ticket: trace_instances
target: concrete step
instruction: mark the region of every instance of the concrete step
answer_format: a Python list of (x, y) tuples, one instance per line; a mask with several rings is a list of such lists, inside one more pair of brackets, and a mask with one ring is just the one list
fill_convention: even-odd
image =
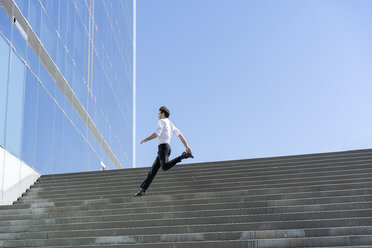
[[(333, 219), (339, 219), (343, 218), (345, 224), (356, 218), (361, 218), (370, 219), (372, 211), (371, 209), (364, 209), (362, 210), (326, 211), (321, 212), (297, 213), (275, 214), (253, 215), (227, 216), (216, 216), (208, 217), (160, 219), (152, 220), (131, 220), (127, 221), (123, 220), (98, 222), (61, 224), (55, 224), (51, 221), (40, 225), (29, 225), (27, 229), (28, 232), (58, 231), (75, 230), (87, 230), (113, 228), (137, 228), (167, 226), (205, 225), (219, 225), (231, 223), (243, 223), (282, 222), (316, 220), (325, 224)], [(9, 227), (0, 227), (0, 233), (4, 233), (15, 232), (24, 230), (24, 226), (12, 226), (10, 230)]]
[(199, 247), (225, 247), (366, 247), (372, 243), (372, 149), (333, 153), (302, 155), (256, 159), (190, 164), (182, 164), (166, 172), (160, 172), (144, 197), (133, 197), (140, 183), (146, 178), (149, 168), (145, 168), (42, 176), (13, 206), (0, 206), (0, 247), (156, 247), (188, 248)]
[[(295, 182), (291, 181), (280, 182), (276, 184), (272, 183), (256, 186), (250, 186), (249, 183), (239, 182), (232, 185), (231, 183), (226, 184), (204, 185), (194, 185), (186, 187), (180, 186), (175, 186), (171, 188), (167, 187), (153, 187), (148, 190), (148, 194), (159, 195), (186, 194), (189, 193), (197, 193), (201, 191), (206, 192), (212, 192), (216, 190), (223, 191), (233, 191), (244, 190), (251, 191), (262, 188), (269, 188), (273, 189), (293, 187), (303, 187), (310, 186), (321, 187), (322, 185), (326, 185), (330, 183), (335, 184), (352, 184), (357, 182), (366, 183), (370, 182), (372, 180), (366, 175), (355, 175), (357, 176), (327, 177), (328, 180), (316, 178), (312, 178), (306, 181), (299, 180)], [(89, 194), (79, 193), (75, 195), (68, 196), (60, 195), (51, 196), (48, 199), (30, 196), (25, 196), (14, 204), (36, 203), (47, 202), (53, 201), (53, 202), (85, 199), (86, 200), (100, 198), (113, 198), (127, 196), (132, 196), (137, 191), (137, 187), (132, 189), (125, 189), (116, 191), (108, 192), (105, 194)]]
[[(367, 165), (371, 163), (372, 159), (370, 156), (366, 158), (329, 160), (325, 161), (324, 160), (303, 162), (292, 164), (284, 163), (286, 164), (275, 163), (252, 166), (245, 164), (228, 164), (224, 166), (217, 166), (207, 169), (202, 166), (181, 165), (177, 166), (166, 172), (167, 176), (182, 174), (186, 175), (190, 177), (202, 175), (211, 175), (211, 168), (213, 171), (213, 175), (222, 175), (225, 173), (230, 173), (236, 171), (244, 171), (251, 174), (269, 174), (274, 172), (287, 171), (297, 171), (299, 172), (303, 170), (321, 170), (333, 167), (335, 171), (339, 167), (343, 167), (347, 166), (352, 167), (356, 165)], [(50, 178), (42, 175), (35, 185), (36, 186), (40, 184), (50, 185), (68, 182), (95, 181), (98, 179), (103, 179), (108, 180), (118, 178), (129, 180), (133, 180), (137, 179), (139, 175), (147, 175), (149, 168), (142, 168), (140, 170), (129, 173), (124, 170), (113, 170), (118, 172), (114, 174), (110, 174), (106, 171), (102, 171), (92, 174), (77, 176), (69, 176)]]
[[(235, 166), (244, 164), (245, 168), (247, 165), (261, 168), (263, 163), (264, 164), (298, 163), (299, 161), (305, 163), (310, 160), (312, 163), (316, 164), (316, 161), (320, 161), (326, 159), (333, 159), (336, 161), (347, 161), (348, 159), (352, 161), (357, 161), (361, 159), (370, 159), (372, 155), (372, 149), (367, 149), (363, 150), (357, 150), (341, 152), (336, 152), (315, 154), (297, 155), (293, 156), (271, 157), (267, 158), (247, 159), (239, 160), (223, 161), (189, 164), (183, 167), (186, 171), (190, 169), (193, 171), (197, 168), (208, 171), (211, 167), (215, 169), (216, 167), (223, 166), (227, 168), (231, 167), (233, 165)], [(104, 171), (99, 171), (76, 173), (57, 174), (51, 175), (43, 175), (41, 180), (45, 180), (52, 179), (50, 180), (60, 179), (65, 177), (71, 179), (74, 177), (90, 176), (96, 174), (117, 175), (118, 173), (131, 174), (137, 175), (139, 171), (147, 172), (149, 168), (146, 167), (142, 168), (138, 168), (124, 169)], [(179, 166), (174, 168), (180, 168)]]
[[(253, 239), (291, 238), (315, 237), (330, 236), (362, 235), (372, 235), (372, 227), (360, 226), (356, 226), (354, 227), (312, 228), (308, 229), (294, 229), (272, 230), (250, 231), (240, 231), (218, 232), (188, 233), (175, 233), (155, 235), (133, 235), (127, 236), (129, 240), (135, 240), (142, 243), (159, 242), (169, 242), (192, 241), (201, 240), (205, 241), (210, 240), (238, 240), (242, 239), (246, 240)], [(72, 239), (91, 238), (91, 236), (101, 236), (104, 230), (96, 230), (88, 233), (86, 232), (82, 235), (70, 237), (70, 233), (57, 232), (24, 233), (5, 234), (12, 238), (17, 240), (34, 239), (59, 239), (67, 237)], [(110, 237), (122, 235), (120, 231), (118, 230), (105, 237)], [(0, 235), (0, 239), (3, 240), (4, 233)]]
[[(234, 248), (247, 248), (276, 247), (269, 244), (267, 246), (259, 245), (255, 242), (251, 243), (242, 241), (220, 241), (216, 242), (205, 242), (201, 243), (196, 242), (192, 242), (177, 244), (172, 243), (168, 244), (149, 244), (148, 246), (128, 245), (125, 246), (121, 245), (101, 245), (97, 246), (93, 245), (93, 246), (87, 245), (82, 247), (91, 248), (93, 247), (96, 248), (100, 247), (107, 248), (128, 247), (133, 248), (143, 247), (166, 248), (223, 248), (227, 248), (225, 247)], [(348, 245), (346, 246), (335, 246), (333, 247), (363, 248), (372, 246), (368, 245), (365, 246), (361, 245)], [(301, 248), (306, 247), (304, 246), (293, 246), (297, 248)], [(67, 246), (57, 246), (60, 248), (64, 248)], [(291, 248), (292, 246), (286, 245), (285, 247)], [(307, 247), (315, 247), (315, 246), (305, 246)], [(54, 246), (49, 248), (54, 248)], [(284, 248), (279, 246), (278, 246), (280, 248)], [(81, 246), (76, 246), (79, 247)], [(321, 246), (324, 247), (326, 246)]]
[[(75, 246), (91, 244), (96, 245), (111, 243), (122, 244), (130, 244), (139, 243), (143, 244), (150, 243), (162, 243), (164, 244), (178, 242), (191, 242), (200, 241), (204, 242), (213, 241), (229, 241), (234, 240), (239, 241), (243, 241), (271, 239), (280, 239), (319, 238), (323, 238), (325, 235), (330, 237), (334, 236), (339, 237), (355, 236), (355, 232), (360, 236), (368, 236), (372, 235), (372, 231), (370, 227), (349, 227), (345, 228), (330, 228), (308, 229), (276, 230), (254, 231), (242, 231), (220, 232), (190, 233), (151, 235), (140, 235), (120, 236), (116, 234), (112, 236), (101, 236), (97, 233), (94, 238), (90, 237), (84, 237), (65, 239), (67, 238), (56, 238), (50, 237), (45, 233), (41, 233), (39, 240), (21, 240), (4, 242), (0, 242), (1, 247), (14, 247), (14, 245), (30, 246), (41, 245), (52, 245), (56, 246), (61, 245), (66, 245)], [(13, 236), (17, 239), (18, 235)], [(47, 242), (44, 241), (48, 238)]]
[[(370, 183), (371, 182), (370, 178), (365, 176), (360, 176), (336, 180), (306, 181), (291, 182), (291, 181), (259, 185), (251, 185), (248, 181), (245, 185), (244, 182), (235, 183), (234, 185), (228, 184), (217, 185), (193, 186), (184, 187), (180, 186), (175, 186), (171, 188), (167, 188), (154, 184), (147, 192), (147, 196), (165, 196), (172, 197), (173, 195), (188, 194), (213, 194), (217, 189), (221, 192), (226, 191), (246, 191), (256, 195), (258, 191), (262, 194), (273, 192), (284, 193), (298, 192), (297, 188), (302, 190), (300, 191), (308, 191), (310, 188), (319, 191), (318, 189), (324, 188), (330, 185), (334, 185), (334, 190), (338, 190), (358, 186), (361, 188), (371, 188)], [(108, 198), (131, 197), (138, 190), (137, 186), (136, 188), (119, 188), (105, 191), (103, 190), (95, 192), (78, 192), (64, 195), (62, 194), (50, 195), (50, 197), (42, 196), (25, 196), (17, 202), (17, 204), (42, 202), (46, 200), (55, 202), (71, 200), (84, 200)]]
[[(74, 212), (73, 214), (70, 212), (64, 212), (59, 215), (38, 215), (38, 218), (30, 218), (34, 215), (19, 215), (11, 217), (12, 216), (6, 216), (8, 220), (0, 220), (0, 226), (16, 226), (29, 225), (58, 224), (79, 223), (100, 222), (120, 220), (128, 220), (126, 221), (137, 220), (168, 219), (175, 218), (187, 218), (225, 216), (255, 215), (264, 214), (287, 214), (285, 213), (302, 214), (331, 211), (346, 211), (350, 209), (355, 210), (361, 210), (372, 209), (372, 202), (354, 202), (352, 203), (332, 204), (306, 205), (285, 207), (263, 208), (243, 208), (242, 204), (232, 203), (228, 207), (228, 204), (224, 204), (222, 209), (199, 209), (199, 211), (192, 210), (186, 211), (175, 211), (164, 212), (142, 213), (138, 214), (131, 212), (124, 208), (122, 209), (96, 211)], [(206, 206), (210, 206), (213, 204), (209, 204)]]
[[(320, 165), (349, 163), (350, 164), (367, 162), (371, 160), (371, 155), (360, 157), (345, 157), (326, 159), (320, 159), (316, 158), (309, 160), (287, 161), (282, 161), (260, 162), (255, 163), (245, 162), (232, 162), (218, 163), (208, 166), (204, 164), (180, 164), (171, 169), (168, 173), (173, 174), (175, 169), (182, 171), (188, 174), (193, 173), (204, 174), (212, 169), (217, 172), (229, 170), (232, 166), (237, 170), (241, 169), (255, 171), (265, 171), (265, 169), (272, 169), (276, 167), (279, 167), (284, 169), (295, 168), (303, 169), (311, 167), (320, 167)], [(100, 177), (106, 177), (125, 176), (129, 178), (134, 178), (139, 174), (147, 174), (149, 167), (142, 167), (144, 168), (111, 170), (105, 171), (98, 171), (87, 173), (52, 175), (54, 176), (44, 175), (38, 180), (47, 183), (47, 182), (68, 180), (85, 179)]]
[[(137, 187), (132, 187), (129, 189), (124, 190), (123, 187), (113, 186), (109, 188), (101, 188), (94, 190), (96, 191), (81, 189), (82, 190), (66, 191), (64, 194), (63, 191), (50, 192), (44, 191), (44, 193), (40, 192), (35, 192), (23, 195), (22, 200), (25, 201), (29, 200), (56, 199), (73, 199), (79, 197), (86, 197), (93, 196), (97, 197), (104, 196), (106, 197), (110, 195), (125, 195), (134, 193), (137, 189)], [(197, 185), (192, 185), (192, 188), (189, 184), (183, 185), (178, 185), (171, 188), (172, 192), (176, 191), (186, 189), (184, 188), (190, 189), (191, 188), (200, 191), (204, 191), (211, 188), (211, 189), (216, 188), (221, 185), (226, 189), (231, 190), (237, 187), (241, 187), (244, 182), (243, 180), (238, 180), (235, 182), (222, 182), (216, 186), (217, 183), (212, 184), (198, 188)], [(284, 187), (281, 181), (269, 181), (273, 183), (271, 185), (269, 182), (261, 184), (254, 184), (254, 182), (246, 183), (246, 189), (250, 191), (255, 191), (260, 188), (285, 188), (285, 185), (288, 185), (288, 180), (281, 180), (284, 181)], [(366, 179), (365, 176), (367, 175), (358, 175), (349, 176), (346, 182), (342, 181), (338, 182), (341, 189), (347, 182), (351, 185), (351, 182), (356, 181), (361, 182), (366, 181), (365, 185), (363, 187), (367, 187), (366, 185), (371, 185), (367, 182), (369, 181), (368, 174)], [(310, 179), (318, 180), (313, 183), (313, 187), (317, 187), (322, 185), (326, 185), (325, 182), (327, 183), (331, 181), (331, 179), (335, 179), (335, 177), (326, 177), (329, 179), (326, 181), (318, 181), (322, 178), (316, 177)], [(170, 190), (163, 185), (155, 184), (149, 190), (149, 192), (164, 192), (164, 190)], [(303, 184), (300, 179), (296, 179), (296, 187), (302, 188), (307, 186), (302, 186)], [(356, 177), (356, 180), (353, 178)]]
[[(371, 248), (371, 245), (358, 245), (356, 246), (352, 245), (354, 246), (347, 245), (346, 247), (354, 248)], [(325, 246), (328, 248), (346, 248), (344, 247), (346, 246)], [(320, 246), (312, 246), (312, 248), (320, 248)]]
[[(155, 182), (158, 184), (168, 184), (172, 183), (181, 184), (191, 182), (195, 183), (207, 181), (212, 183), (217, 181), (231, 181), (241, 179), (252, 181), (274, 179), (285, 179), (309, 177), (331, 175), (344, 175), (350, 173), (370, 173), (372, 160), (371, 163), (363, 164), (358, 164), (351, 167), (346, 165), (340, 168), (340, 170), (335, 169), (334, 166), (327, 167), (328, 169), (323, 168), (319, 170), (312, 168), (308, 170), (302, 170), (299, 172), (293, 170), (276, 170), (275, 172), (267, 173), (266, 175), (260, 174), (256, 175), (256, 172), (248, 173), (232, 170), (217, 176), (215, 174), (211, 175), (211, 174), (202, 176), (200, 175), (195, 175), (192, 177), (186, 177), (182, 174), (178, 174), (174, 177), (170, 178), (170, 176), (165, 173), (157, 173), (159, 174)], [(113, 187), (113, 185), (123, 187), (130, 187), (137, 186), (142, 182), (137, 179), (133, 181), (124, 180), (120, 177), (116, 178), (101, 178), (100, 180), (92, 181), (82, 181), (70, 182), (70, 184), (62, 183), (54, 185), (43, 186), (40, 182), (37, 187), (31, 187), (27, 192), (28, 195), (37, 194), (43, 194), (43, 190), (49, 193), (74, 191), (86, 189), (92, 191), (104, 187)], [(144, 180), (145, 175), (143, 177)]]
[[(245, 210), (252, 209), (260, 212), (269, 211), (277, 211), (282, 212), (282, 209), (289, 208), (293, 211), (297, 208), (313, 210), (311, 209), (323, 209), (327, 208), (337, 209), (360, 208), (368, 208), (370, 203), (368, 200), (372, 194), (365, 195), (361, 192), (359, 199), (360, 201), (362, 196), (364, 201), (355, 202), (356, 196), (346, 199), (343, 197), (343, 203), (321, 203), (322, 198), (309, 198), (314, 200), (318, 200), (318, 204), (314, 205), (311, 200), (307, 206), (307, 201), (303, 198), (296, 200), (299, 203), (304, 203), (301, 205), (294, 205), (295, 201), (291, 199), (291, 206), (285, 206), (280, 204), (276, 207), (269, 206), (270, 201), (254, 201), (249, 197), (228, 197), (220, 198), (192, 199), (172, 201), (159, 201), (155, 202), (150, 206), (138, 202), (118, 204), (107, 204), (104, 210), (97, 209), (93, 210), (87, 209), (86, 205), (71, 207), (57, 207), (50, 211), (46, 209), (39, 214), (34, 210), (31, 214), (29, 209), (7, 211), (0, 215), (0, 221), (15, 220), (25, 220), (45, 218), (56, 218), (86, 216), (100, 216), (106, 214), (114, 215), (115, 214), (128, 214), (135, 215), (135, 213), (161, 213), (175, 211), (187, 211), (185, 205), (189, 207), (193, 211), (197, 210), (201, 211), (205, 209), (209, 210), (240, 209)], [(93, 208), (92, 204), (90, 207)]]
[(345, 185), (333, 185), (300, 187), (295, 189), (288, 187), (285, 188), (261, 189), (249, 191), (245, 190), (225, 192), (208, 192), (181, 194), (165, 195), (147, 195), (141, 198), (127, 197), (118, 197), (84, 200), (79, 199), (75, 200), (59, 201), (38, 203), (24, 204), (19, 203), (12, 206), (1, 206), (0, 215), (5, 214), (9, 214), (9, 209), (13, 210), (26, 209), (30, 208), (34, 209), (54, 208), (68, 206), (82, 206), (120, 203), (125, 204), (130, 204), (136, 207), (142, 206), (148, 204), (152, 206), (159, 205), (164, 206), (184, 204), (189, 205), (193, 203), (198, 202), (205, 204), (213, 202), (223, 202), (231, 197), (235, 197), (242, 201), (268, 201), (273, 204), (282, 200), (311, 199), (323, 199), (353, 195), (358, 196), (356, 195), (368, 197), (371, 193), (371, 189), (368, 184), (364, 185), (360, 183)]
[[(64, 239), (52, 239), (28, 240), (0, 241), (1, 247), (42, 247), (46, 246), (65, 247), (132, 247), (209, 247), (278, 247), (282, 248), (293, 247), (310, 247), (317, 246), (324, 247), (330, 245), (337, 245), (349, 247), (355, 245), (371, 245), (372, 235), (349, 235), (341, 236), (286, 238), (256, 239), (245, 239), (244, 233), (236, 233), (198, 234), (168, 235), (162, 238), (166, 241), (146, 243), (141, 243), (143, 237), (129, 236), (99, 236), (94, 238)], [(167, 239), (179, 239), (182, 241), (167, 241)], [(214, 237), (219, 237), (220, 239), (214, 240), (207, 240)], [(151, 239), (151, 236), (146, 238)], [(234, 239), (227, 239), (230, 237)]]
[(72, 230), (68, 229), (62, 230), (49, 230), (47, 231), (37, 230), (37, 227), (28, 227), (24, 226), (20, 227), (10, 227), (9, 230), (0, 235), (7, 235), (10, 233), (16, 234), (17, 233), (28, 235), (32, 232), (36, 235), (42, 235), (41, 233), (47, 233), (48, 237), (53, 238), (66, 237), (90, 237), (101, 236), (124, 235), (146, 235), (167, 234), (184, 233), (186, 232), (191, 233), (237, 231), (251, 231), (274, 230), (290, 229), (329, 228), (350, 227), (363, 226), (367, 228), (370, 227), (371, 217), (357, 217), (353, 218), (342, 218), (318, 220), (319, 219), (307, 220), (284, 221), (266, 222), (231, 223), (213, 224), (174, 225), (169, 227), (165, 225), (138, 227), (122, 227), (104, 228), (100, 229), (99, 227), (77, 230)]
[(180, 201), (173, 205), (160, 202), (154, 202), (150, 205), (121, 203), (115, 204), (98, 204), (60, 207), (45, 209), (33, 209), (11, 210), (4, 214), (5, 217), (14, 215), (47, 214), (51, 218), (56, 218), (67, 215), (72, 218), (82, 212), (88, 215), (92, 212), (96, 213), (100, 211), (107, 211), (107, 215), (112, 211), (125, 211), (125, 213), (133, 215), (144, 214), (157, 214), (169, 212), (179, 212), (192, 211), (196, 212), (209, 210), (209, 211), (235, 208), (252, 209), (261, 213), (279, 213), (286, 212), (285, 209), (293, 209), (300, 208), (301, 210), (310, 209), (307, 211), (314, 210), (322, 210), (322, 205), (331, 204), (336, 209), (338, 204), (348, 204), (344, 202), (349, 202), (353, 209), (363, 208), (363, 203), (368, 203), (368, 200), (372, 202), (372, 195), (362, 195), (358, 196), (326, 197), (318, 199), (317, 198), (289, 200), (277, 200), (272, 202), (262, 201), (253, 201), (242, 198), (239, 202), (239, 199), (232, 198), (231, 202), (228, 197), (225, 202), (221, 203), (195, 201)]

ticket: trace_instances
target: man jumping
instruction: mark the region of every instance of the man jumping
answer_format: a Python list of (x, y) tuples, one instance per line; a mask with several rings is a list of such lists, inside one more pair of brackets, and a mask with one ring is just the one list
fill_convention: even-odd
[[(139, 191), (133, 196), (140, 196), (144, 195), (146, 191), (155, 177), (160, 167), (165, 171), (171, 168), (182, 160), (182, 159), (193, 158), (192, 152), (187, 143), (185, 139), (181, 133), (173, 124), (168, 118), (170, 114), (169, 110), (163, 105), (159, 110), (158, 116), (159, 120), (157, 126), (156, 132), (147, 138), (141, 141), (141, 144), (157, 137), (159, 138), (158, 154), (151, 168), (145, 181), (141, 185)], [(169, 157), (171, 153), (170, 143), (173, 132), (176, 136), (177, 135), (186, 148), (186, 152), (183, 152), (181, 156), (179, 156), (172, 160), (168, 161)]]

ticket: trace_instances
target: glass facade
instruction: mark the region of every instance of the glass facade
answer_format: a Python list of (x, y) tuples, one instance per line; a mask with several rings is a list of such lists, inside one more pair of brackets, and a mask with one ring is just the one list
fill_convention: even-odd
[[(123, 167), (131, 167), (133, 160), (133, 11), (133, 1), (89, 0), (14, 0), (17, 6), (53, 62), (82, 107), (94, 124), (108, 147)], [(107, 154), (107, 150), (94, 135), (53, 78), (49, 68), (42, 63), (39, 56), (26, 41), (14, 22), (9, 18), (4, 9), (0, 8), (0, 145), (11, 153), (42, 174), (100, 170), (101, 161), (110, 169), (118, 168)]]

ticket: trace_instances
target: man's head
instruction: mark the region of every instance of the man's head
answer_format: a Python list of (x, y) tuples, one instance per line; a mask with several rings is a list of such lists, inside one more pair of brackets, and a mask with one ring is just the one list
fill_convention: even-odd
[(160, 106), (159, 113), (159, 119), (168, 118), (170, 115), (170, 113), (168, 109), (164, 106), (162, 106), (161, 108)]

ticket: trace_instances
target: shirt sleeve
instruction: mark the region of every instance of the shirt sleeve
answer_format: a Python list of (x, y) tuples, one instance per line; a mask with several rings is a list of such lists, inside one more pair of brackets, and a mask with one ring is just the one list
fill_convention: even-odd
[(157, 124), (157, 128), (155, 132), (156, 135), (159, 136), (160, 136), (164, 127), (165, 123), (163, 121), (159, 120)]
[(179, 136), (181, 133), (173, 124), (172, 122), (173, 133), (177, 136)]

